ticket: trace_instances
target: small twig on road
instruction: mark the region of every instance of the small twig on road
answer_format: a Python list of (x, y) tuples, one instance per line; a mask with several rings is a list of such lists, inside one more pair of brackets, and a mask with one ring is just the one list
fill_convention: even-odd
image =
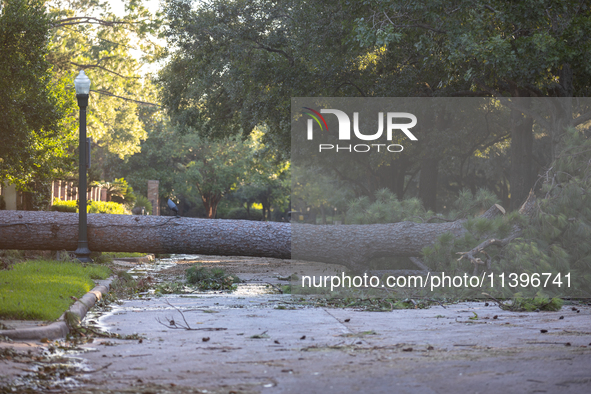
[(104, 366), (94, 370), (90, 371), (84, 371), (80, 373), (82, 373), (86, 374), (87, 373), (93, 373), (98, 372), (107, 368), (111, 365), (113, 364), (111, 363), (109, 363), (105, 365)]
[(165, 300), (165, 303), (179, 312), (182, 318), (184, 323), (177, 322), (172, 318), (167, 318), (168, 324), (163, 322), (158, 318), (154, 318), (158, 323), (170, 329), (181, 329), (193, 331), (216, 331), (227, 330), (227, 328), (216, 327), (196, 328), (191, 328), (185, 317), (183, 312), (177, 307), (173, 305), (167, 300)]
[(428, 301), (437, 303), (442, 307), (445, 309), (446, 309), (446, 306), (440, 301), (436, 299), (432, 299), (428, 298), (430, 299), (425, 299)]
[[(191, 328), (185, 317), (183, 312), (177, 307), (171, 304), (169, 300), (165, 300), (165, 303), (169, 306), (173, 308), (178, 312), (179, 312), (184, 322), (184, 324), (180, 324), (176, 323), (173, 319), (169, 319), (170, 327), (168, 328), (177, 328), (191, 330)], [(158, 322), (162, 324), (159, 320), (160, 319), (156, 319)]]
[(492, 300), (497, 303), (499, 307), (503, 310), (508, 310), (509, 306), (504, 303), (496, 298), (487, 293), (485, 293), (483, 292), (482, 294), (488, 297)]

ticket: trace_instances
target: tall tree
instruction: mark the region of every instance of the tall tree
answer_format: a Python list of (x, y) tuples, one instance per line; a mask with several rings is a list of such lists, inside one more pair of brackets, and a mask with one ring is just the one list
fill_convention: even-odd
[(140, 150), (140, 141), (147, 137), (144, 125), (140, 119), (140, 106), (158, 106), (155, 102), (155, 89), (142, 70), (143, 65), (154, 60), (162, 53), (162, 49), (155, 43), (154, 37), (158, 32), (160, 21), (157, 15), (151, 15), (144, 5), (142, 0), (125, 0), (125, 15), (117, 15), (111, 10), (108, 2), (97, 0), (53, 0), (49, 2), (52, 20), (52, 38), (51, 51), (48, 58), (53, 63), (55, 72), (61, 76), (72, 78), (76, 75), (79, 69), (85, 69), (92, 80), (91, 95), (88, 119), (88, 134), (93, 138), (95, 161), (100, 166), (103, 179), (111, 180), (116, 176), (109, 171), (117, 158), (122, 159)]
[(264, 145), (261, 141), (263, 133), (263, 131), (258, 129), (252, 135), (250, 141), (252, 152), (250, 165), (244, 182), (237, 192), (237, 196), (240, 197), (248, 204), (256, 202), (261, 204), (262, 208), (262, 220), (269, 220), (272, 206), (280, 207), (279, 210), (285, 210), (290, 193), (290, 168), (289, 163), (278, 161), (278, 154)]
[(66, 80), (54, 77), (51, 65), (47, 59), (49, 40), (50, 19), (45, 10), (44, 0), (2, 0), (0, 4), (0, 105), (0, 141), (0, 181), (7, 180), (25, 189), (31, 186), (32, 180), (52, 177), (54, 172), (68, 167), (67, 156), (67, 149), (74, 140), (75, 123), (65, 117), (73, 110), (74, 99), (72, 90), (67, 89)]
[[(444, 71), (437, 85), (450, 87), (462, 80), (470, 84), (468, 90), (447, 91), (448, 94), (463, 96), (491, 95), (501, 97), (569, 97), (575, 95), (587, 95), (590, 87), (591, 71), (585, 55), (591, 48), (591, 20), (588, 3), (574, 0), (564, 1), (551, 0), (511, 2), (505, 1), (461, 0), (453, 2), (439, 0), (420, 3), (386, 0), (368, 2), (370, 9), (366, 17), (357, 21), (360, 42), (374, 46), (387, 45), (388, 51), (397, 51), (411, 42), (421, 55), (423, 61), (429, 68), (440, 68)], [(512, 207), (516, 208), (527, 196), (534, 180), (532, 145), (533, 122), (526, 109), (512, 106), (514, 112), (511, 130), (511, 189)], [(566, 128), (586, 121), (589, 116), (572, 119), (571, 108), (562, 108), (568, 101), (549, 102), (548, 112), (554, 119), (540, 122), (551, 141), (551, 159), (556, 157), (555, 147)]]
[[(196, 4), (187, 0), (168, 0), (165, 7), (170, 23), (167, 34), (171, 47), (176, 48), (160, 76), (163, 104), (174, 120), (186, 125), (198, 126), (203, 132), (214, 135), (243, 131), (247, 133), (261, 125), (266, 125), (264, 141), (287, 157), (291, 124), (289, 116), (290, 97), (347, 96), (381, 97), (440, 96), (450, 91), (469, 90), (471, 84), (462, 79), (441, 87), (439, 83), (445, 74), (445, 66), (425, 59), (424, 50), (415, 45), (422, 35), (416, 33), (410, 38), (396, 41), (396, 45), (388, 46), (389, 41), (397, 39), (396, 35), (382, 37), (363, 47), (356, 29), (356, 19), (368, 14), (368, 2), (325, 1), (309, 2), (300, 0), (214, 1)], [(411, 189), (408, 179), (416, 178), (421, 171), (420, 192), (430, 208), (435, 209), (439, 164), (455, 146), (450, 130), (445, 147), (426, 138), (407, 155), (400, 155), (376, 163), (365, 176), (365, 185), (356, 184), (371, 195), (380, 188), (387, 187), (401, 197)], [(488, 143), (499, 136), (491, 134), (486, 142), (472, 132), (472, 142)], [(351, 172), (341, 173), (337, 177), (354, 182)]]
[(209, 140), (193, 133), (181, 137), (179, 149), (175, 153), (177, 168), (181, 170), (178, 175), (183, 185), (180, 191), (184, 191), (185, 196), (198, 195), (205, 209), (207, 218), (216, 218), (217, 207), (222, 198), (231, 191), (236, 190), (246, 177), (252, 160), (252, 152), (251, 145), (242, 141), (238, 138), (227, 137), (221, 140)]
[(197, 2), (186, 0), (166, 0), (165, 9), (169, 23), (166, 33), (173, 52), (169, 62), (162, 71), (159, 79), (162, 86), (162, 103), (168, 110), (174, 121), (201, 129), (205, 134), (216, 135), (242, 132), (246, 135), (259, 126), (267, 126), (263, 142), (276, 149), (284, 158), (288, 157), (290, 142), (290, 98), (296, 96), (329, 96), (366, 95), (364, 87), (359, 85), (359, 69), (353, 65), (360, 47), (353, 42), (351, 13), (355, 8), (345, 7), (341, 2), (327, 1), (304, 2), (297, 0), (244, 0)]

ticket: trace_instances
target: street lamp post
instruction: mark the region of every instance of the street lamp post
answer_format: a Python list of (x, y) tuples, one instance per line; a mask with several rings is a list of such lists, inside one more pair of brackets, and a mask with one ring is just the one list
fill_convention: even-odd
[(78, 104), (80, 108), (79, 121), (79, 188), (78, 192), (79, 204), (79, 234), (78, 247), (75, 253), (79, 262), (91, 262), (90, 255), (90, 251), (88, 247), (87, 232), (87, 156), (91, 153), (87, 151), (86, 122), (86, 109), (88, 105), (90, 86), (91, 82), (82, 69), (74, 82)]

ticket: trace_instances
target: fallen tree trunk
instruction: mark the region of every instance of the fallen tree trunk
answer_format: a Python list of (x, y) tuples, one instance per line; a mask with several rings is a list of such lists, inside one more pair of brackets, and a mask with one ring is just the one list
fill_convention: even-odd
[[(304, 260), (344, 265), (355, 270), (361, 270), (370, 258), (386, 256), (420, 256), (422, 248), (432, 245), (440, 235), (448, 232), (459, 238), (466, 232), (461, 221), (438, 223), (425, 223), (403, 222), (388, 224), (350, 225), (314, 225), (236, 220), (219, 220), (149, 216), (88, 214), (88, 242), (90, 251), (165, 253), (254, 256)], [(19, 211), (0, 211), (0, 249), (39, 250), (76, 250), (78, 241), (78, 214), (72, 213)], [(495, 204), (482, 216), (490, 219), (505, 212), (501, 207)], [(417, 261), (418, 268), (426, 269)]]
[[(88, 242), (90, 251), (117, 252), (173, 253), (225, 255), (263, 256), (289, 259), (291, 233), (289, 223), (261, 222), (234, 220), (217, 220), (153, 216), (112, 215), (106, 214), (88, 214)], [(33, 211), (0, 211), (0, 249), (39, 250), (76, 250), (78, 243), (78, 214), (72, 213)]]

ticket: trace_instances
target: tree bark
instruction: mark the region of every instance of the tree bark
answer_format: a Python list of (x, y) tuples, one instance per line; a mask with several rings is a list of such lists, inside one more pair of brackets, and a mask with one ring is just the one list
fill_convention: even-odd
[[(289, 259), (291, 232), (289, 224), (272, 222), (260, 222), (240, 220), (217, 220), (155, 216), (88, 214), (88, 243), (91, 251), (114, 252), (176, 253), (272, 257)], [(0, 249), (41, 250), (76, 250), (78, 241), (78, 214), (72, 213), (37, 211), (0, 211)]]
[(438, 171), (439, 160), (436, 158), (426, 158), (422, 160), (419, 182), (419, 197), (423, 203), (424, 208), (436, 212), (437, 210), (437, 193)]
[(405, 192), (405, 178), (407, 174), (407, 170), (409, 165), (408, 161), (403, 155), (387, 165), (381, 166), (376, 170), (376, 175), (378, 179), (378, 184), (376, 189), (372, 191), (373, 192), (378, 189), (383, 188), (387, 188), (395, 194), (399, 200), (402, 200)]
[(222, 196), (216, 193), (206, 193), (201, 196), (202, 200), (205, 210), (208, 219), (215, 219), (218, 204)]
[(533, 154), (532, 150), (533, 146), (533, 118), (528, 116), (524, 116), (517, 110), (512, 109), (511, 114), (512, 119), (511, 142), (511, 172), (510, 176), (511, 210), (517, 210), (526, 199), (535, 181), (535, 175), (533, 172)]
[[(441, 234), (449, 232), (459, 237), (466, 233), (461, 221), (442, 223), (425, 223), (403, 222), (388, 224), (354, 225), (331, 226), (235, 220), (219, 220), (187, 218), (97, 214), (88, 214), (88, 243), (91, 251), (116, 252), (175, 253), (271, 257), (283, 259), (295, 259), (340, 264), (359, 271), (369, 259), (382, 256), (420, 256), (422, 248), (432, 245)], [(31, 211), (0, 211), (0, 249), (41, 250), (76, 250), (78, 237), (78, 215), (74, 213)], [(497, 206), (493, 206), (482, 217), (491, 218), (503, 213)]]

